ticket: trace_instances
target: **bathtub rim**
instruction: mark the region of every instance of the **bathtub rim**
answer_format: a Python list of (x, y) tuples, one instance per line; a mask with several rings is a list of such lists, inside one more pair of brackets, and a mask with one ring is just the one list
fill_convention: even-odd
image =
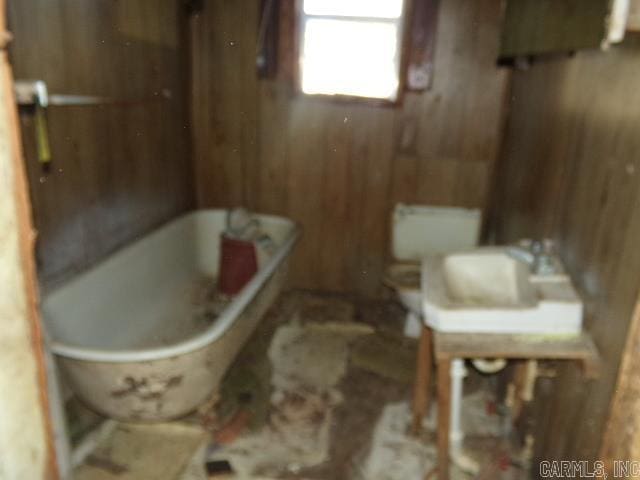
[[(292, 227), (291, 233), (277, 251), (234, 298), (210, 327), (198, 335), (168, 346), (136, 349), (109, 350), (103, 349), (88, 348), (64, 343), (51, 338), (47, 335), (47, 344), (53, 353), (69, 359), (94, 362), (121, 363), (147, 362), (157, 360), (161, 360), (191, 353), (206, 347), (220, 338), (230, 329), (234, 322), (250, 303), (251, 301), (289, 255), (301, 234), (301, 228), (298, 222), (286, 217), (252, 212), (256, 215), (274, 220), (290, 222)], [(228, 211), (228, 209), (197, 209), (173, 219), (162, 226), (148, 233), (150, 235), (176, 221), (201, 212), (213, 212)], [(143, 235), (139, 241), (145, 238)]]

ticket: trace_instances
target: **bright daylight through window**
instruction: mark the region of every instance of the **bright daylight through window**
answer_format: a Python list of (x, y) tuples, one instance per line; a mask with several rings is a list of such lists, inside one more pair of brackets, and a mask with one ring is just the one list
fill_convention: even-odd
[(398, 97), (404, 0), (304, 0), (302, 9), (300, 63), (302, 92), (309, 94), (339, 95), (392, 100)]

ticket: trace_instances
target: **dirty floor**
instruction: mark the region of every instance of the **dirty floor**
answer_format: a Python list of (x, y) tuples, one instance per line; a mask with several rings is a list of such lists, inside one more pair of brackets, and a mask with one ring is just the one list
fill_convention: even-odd
[[(118, 424), (75, 471), (74, 480), (206, 480), (205, 466), (207, 462), (222, 472), (232, 468), (233, 476), (218, 475), (210, 478), (339, 480), (416, 480), (428, 477), (435, 478), (435, 411), (425, 420), (423, 432), (418, 438), (408, 434), (416, 341), (402, 336), (403, 310), (394, 302), (362, 302), (342, 297), (297, 291), (283, 295), (269, 312), (234, 363), (215, 396), (195, 414), (173, 423), (141, 425)], [(451, 479), (527, 479), (519, 449), (506, 439), (508, 428), (495, 397), (495, 378), (481, 376), (471, 369), (466, 380), (462, 422), (466, 435), (464, 449), (451, 471)]]

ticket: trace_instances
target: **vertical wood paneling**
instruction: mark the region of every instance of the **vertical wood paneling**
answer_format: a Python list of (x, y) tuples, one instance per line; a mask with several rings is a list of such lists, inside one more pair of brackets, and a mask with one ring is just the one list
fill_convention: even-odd
[(333, 106), (330, 111), (326, 124), (326, 135), (323, 152), (326, 162), (323, 181), (320, 186), (322, 202), (321, 210), (323, 214), (321, 229), (322, 235), (322, 243), (319, 248), (320, 277), (330, 284), (335, 285), (337, 290), (346, 288), (344, 280), (344, 268), (334, 268), (335, 252), (343, 251), (344, 236), (337, 226), (346, 225), (348, 221), (349, 207), (349, 168), (352, 131), (354, 127), (354, 118), (349, 119), (349, 111), (345, 107)]
[[(284, 80), (255, 80), (255, 38), (259, 2), (238, 2), (211, 0), (193, 24), (193, 108), (198, 194), (201, 206), (227, 206), (243, 204), (258, 210), (289, 216), (302, 224), (304, 236), (296, 250), (292, 271), (294, 284), (303, 287), (357, 292), (375, 296), (381, 289), (381, 273), (388, 258), (390, 212), (396, 202), (426, 203), (484, 208), (489, 179), (499, 143), (503, 101), (508, 72), (496, 67), (499, 33), (500, 1), (442, 0), (437, 33), (433, 88), (422, 94), (407, 94), (402, 107), (380, 107), (307, 98), (293, 91)], [(247, 148), (249, 138), (257, 138), (257, 148)], [(237, 114), (242, 108), (248, 109), (245, 115)]]
[[(366, 154), (361, 160), (364, 167), (357, 173), (364, 177), (364, 184), (361, 200), (360, 215), (354, 218), (351, 226), (359, 229), (359, 251), (357, 256), (359, 260), (357, 272), (358, 278), (354, 279), (354, 283), (361, 292), (374, 292), (379, 288), (384, 269), (385, 260), (388, 249), (388, 233), (390, 229), (390, 216), (391, 208), (389, 194), (390, 187), (389, 180), (392, 175), (392, 163), (394, 159), (394, 137), (389, 138), (389, 132), (393, 132), (395, 114), (394, 110), (385, 110), (376, 113), (372, 120), (368, 121), (368, 133)], [(368, 111), (367, 117), (373, 113)], [(338, 229), (344, 228), (341, 224)]]
[[(21, 116), (24, 144), (38, 238), (38, 259), (41, 278), (46, 284), (58, 281), (96, 262), (110, 252), (194, 205), (189, 152), (189, 136), (187, 116), (187, 66), (181, 24), (184, 20), (178, 2), (145, 0), (112, 1), (108, 0), (9, 0), (9, 20), (14, 39), (9, 48), (16, 78), (46, 80), (50, 93), (101, 95), (121, 100), (148, 99), (136, 104), (62, 107), (51, 106), (48, 111), (48, 122), (53, 158), (51, 171), (46, 174), (36, 162), (33, 117), (25, 111)], [(163, 92), (171, 94), (169, 99), (163, 99)]]
[(640, 300), (636, 305), (621, 364), (611, 408), (611, 412), (604, 437), (600, 452), (600, 458), (605, 461), (610, 475), (614, 475), (614, 462), (624, 459), (636, 459), (640, 454), (640, 439), (637, 434), (640, 419), (638, 417), (640, 393), (640, 383), (637, 375), (639, 358), (637, 352), (640, 347), (638, 343), (640, 339)]
[(640, 256), (637, 241), (640, 236), (640, 183), (638, 179), (640, 151), (640, 92), (636, 87), (640, 72), (640, 41), (632, 36), (623, 45), (606, 52), (581, 53), (574, 58), (537, 65), (529, 71), (514, 73), (511, 111), (500, 169), (499, 194), (493, 207), (499, 240), (508, 241), (527, 236), (550, 236), (556, 239), (560, 252), (585, 302), (587, 329), (591, 332), (603, 358), (602, 376), (596, 382), (586, 383), (574, 366), (564, 366), (556, 380), (557, 390), (538, 411), (542, 414), (537, 427), (538, 456), (542, 458), (593, 459), (597, 454), (612, 395), (621, 354), (640, 285)]
[[(198, 196), (201, 204), (221, 206), (248, 205), (255, 192), (250, 186), (254, 171), (246, 165), (256, 157), (257, 143), (257, 107), (258, 86), (255, 72), (258, 14), (258, 2), (206, 1), (203, 13), (192, 21), (192, 59), (194, 83), (192, 87), (192, 100), (193, 120), (195, 125), (194, 148), (198, 179)], [(210, 28), (211, 19), (215, 19), (215, 28)], [(212, 108), (203, 108), (204, 104)]]
[(328, 111), (328, 105), (314, 105), (312, 100), (294, 102), (290, 111), (290, 127), (287, 137), (290, 163), (287, 173), (288, 204), (287, 213), (291, 218), (303, 225), (305, 232), (295, 253), (292, 268), (292, 273), (297, 284), (306, 288), (312, 288), (320, 273), (319, 253), (324, 236), (322, 229), (325, 214), (320, 187), (325, 173), (325, 158), (323, 154), (325, 146), (325, 121)]
[(262, 127), (258, 129), (259, 139), (259, 162), (251, 162), (252, 167), (258, 172), (258, 184), (256, 188), (259, 200), (257, 207), (268, 212), (287, 212), (288, 200), (287, 176), (289, 157), (289, 151), (287, 147), (286, 136), (279, 133), (276, 128), (283, 132), (289, 131), (289, 117), (288, 113), (289, 99), (288, 87), (280, 82), (264, 81), (260, 84), (260, 97), (266, 100), (259, 103), (259, 123)]

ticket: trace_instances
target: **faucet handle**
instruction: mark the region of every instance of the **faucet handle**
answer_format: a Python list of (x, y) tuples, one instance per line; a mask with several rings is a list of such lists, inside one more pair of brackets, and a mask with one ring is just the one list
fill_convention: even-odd
[(553, 254), (555, 251), (555, 243), (554, 239), (546, 238), (543, 240), (544, 252), (548, 254)]
[(534, 255), (538, 255), (544, 252), (544, 248), (543, 241), (539, 240), (533, 240), (530, 246), (530, 250)]
[(554, 253), (555, 247), (555, 243), (553, 239), (547, 238), (542, 238), (544, 239), (532, 240), (529, 243), (529, 250), (533, 253), (537, 255), (544, 254), (550, 255)]
[(533, 266), (533, 272), (540, 275), (548, 275), (557, 273), (558, 269), (553, 258), (554, 242), (550, 239), (544, 239), (535, 243), (535, 250), (532, 250), (535, 260)]

